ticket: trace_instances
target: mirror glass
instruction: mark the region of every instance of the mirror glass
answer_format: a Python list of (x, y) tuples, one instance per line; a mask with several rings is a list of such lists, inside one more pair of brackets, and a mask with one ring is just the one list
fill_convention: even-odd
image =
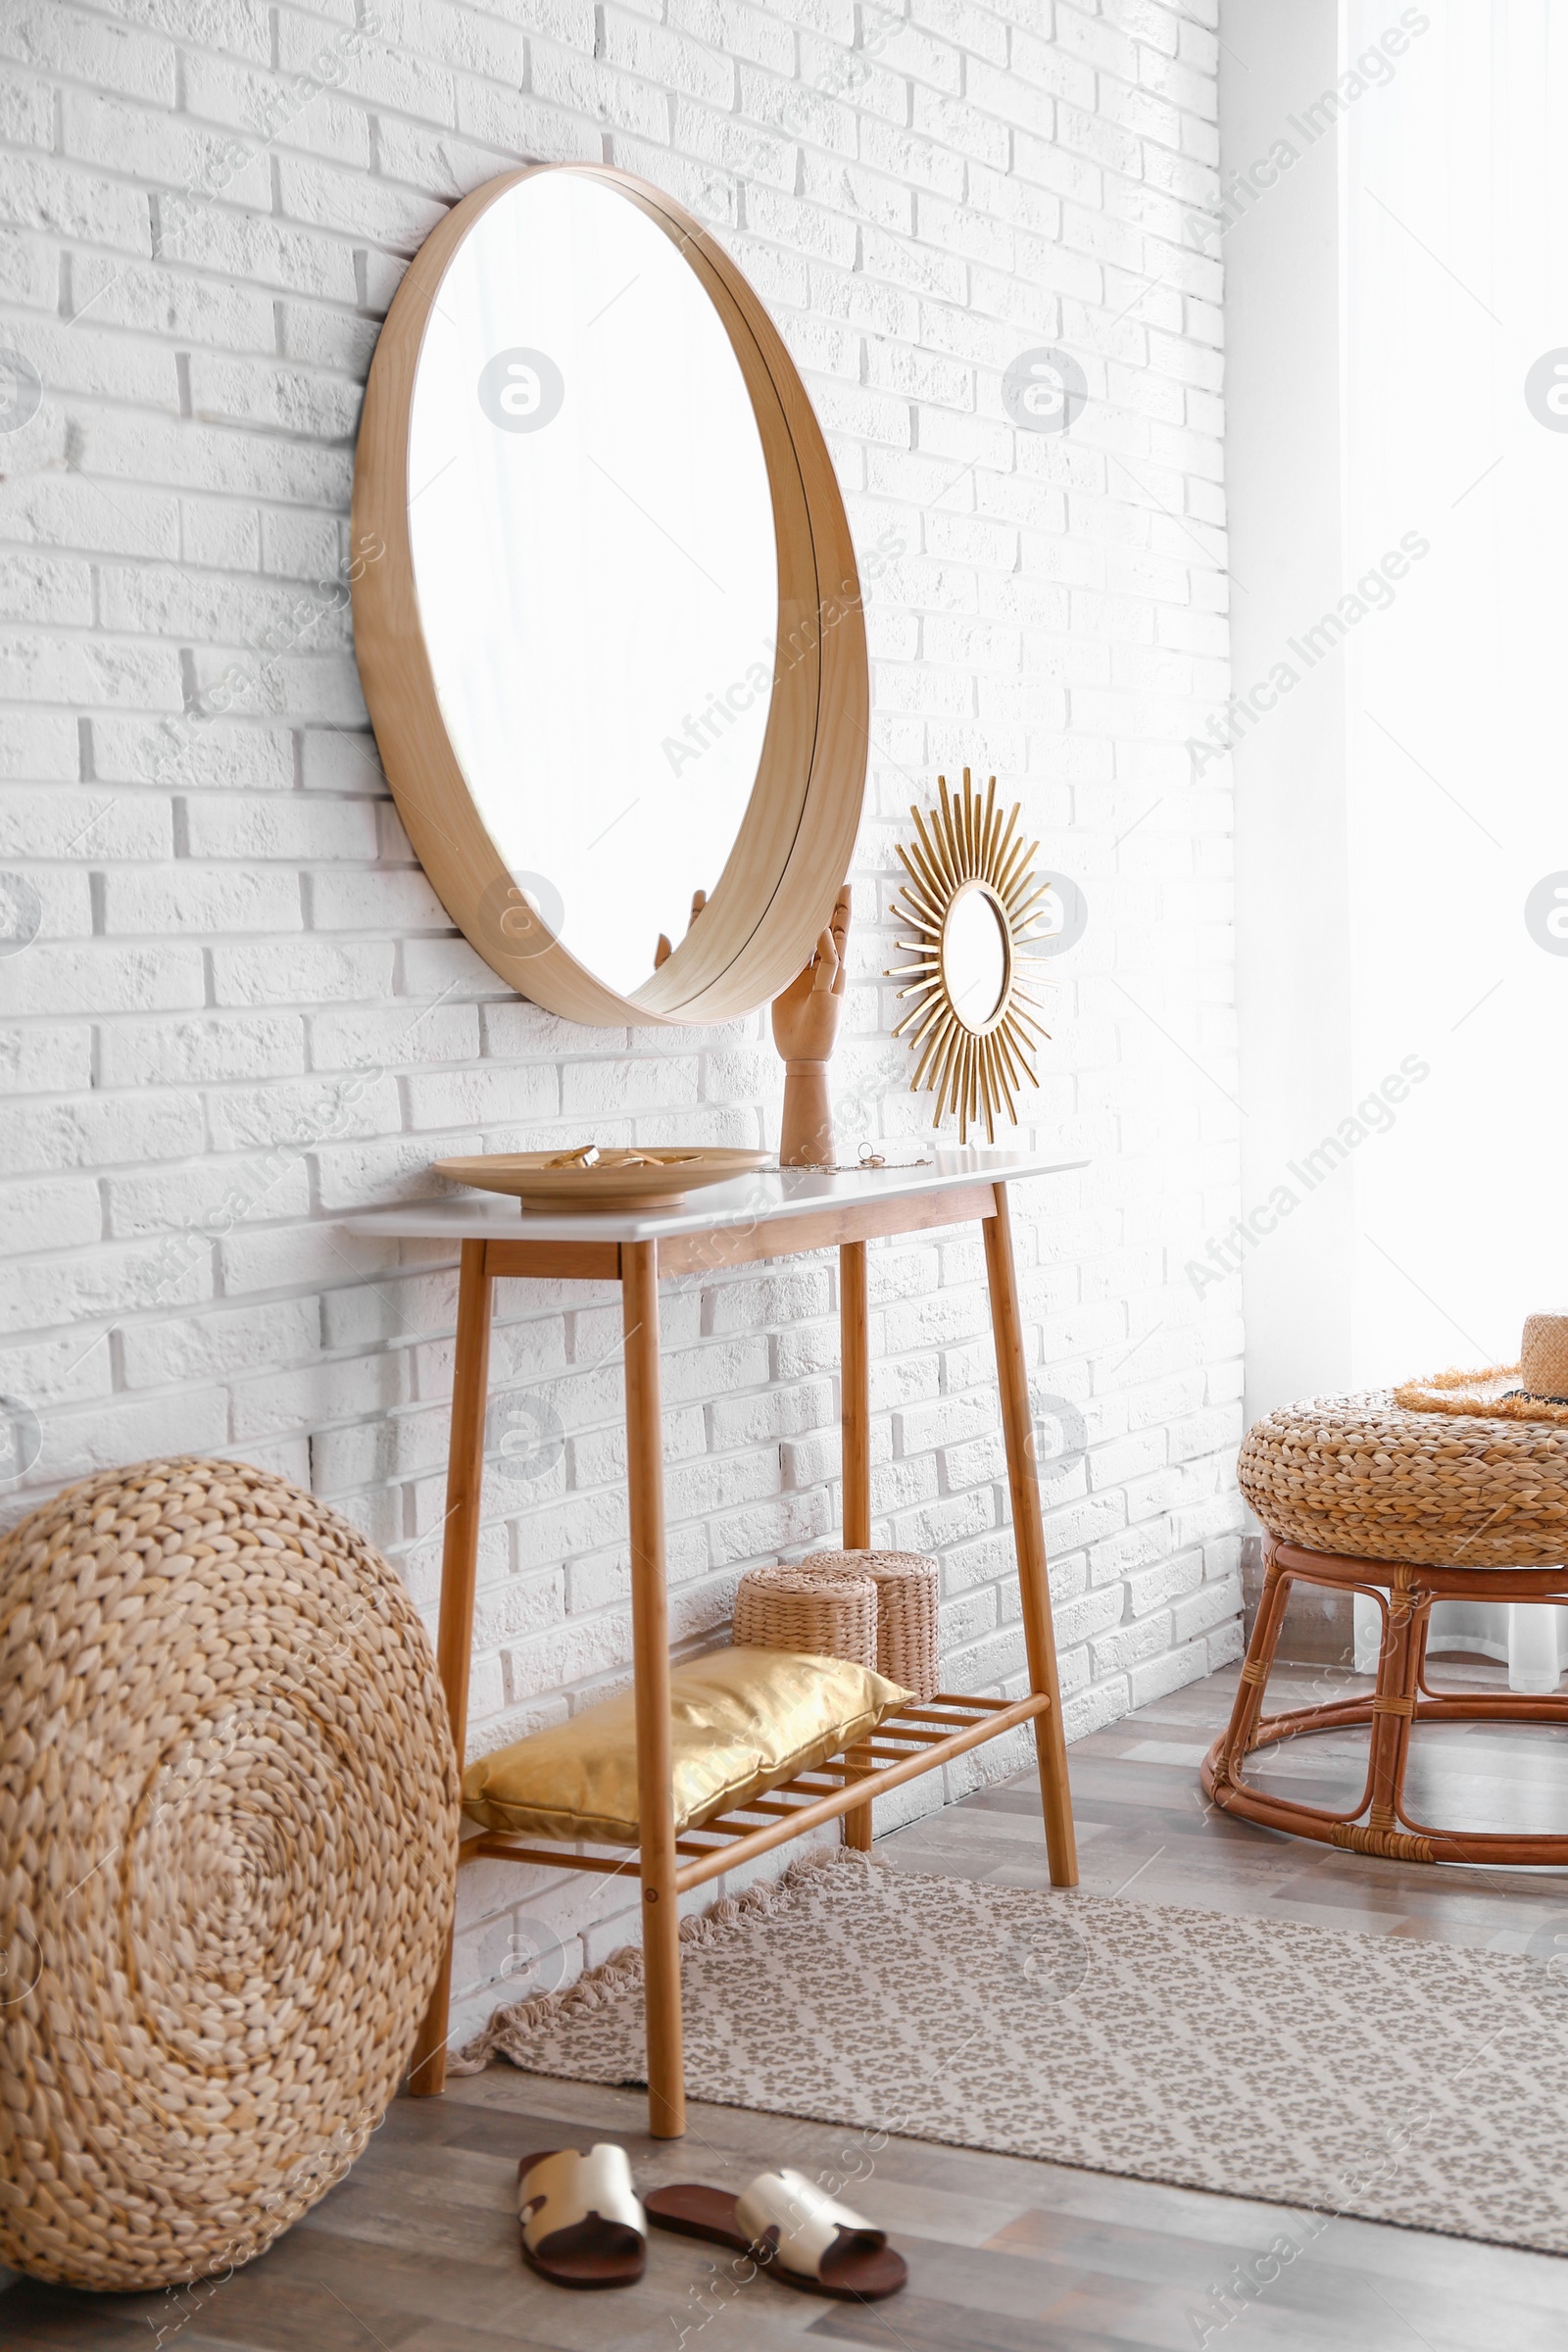
[(1002, 1004), (1009, 974), (1004, 913), (985, 888), (971, 886), (960, 891), (953, 900), (944, 923), (941, 946), (943, 975), (952, 1006), (966, 1029), (982, 1031), (995, 1017)]
[(453, 256), (426, 324), (411, 402), (408, 466), (409, 530), (417, 608), (445, 727), (477, 810), (503, 861), (566, 948), (610, 986), (630, 997), (652, 976), (659, 934), (680, 942), (696, 890), (713, 891), (752, 794), (768, 718), (778, 617), (778, 563), (766, 464), (750, 395), (719, 314), (673, 238), (614, 188), (564, 170), (515, 182), (478, 218)]

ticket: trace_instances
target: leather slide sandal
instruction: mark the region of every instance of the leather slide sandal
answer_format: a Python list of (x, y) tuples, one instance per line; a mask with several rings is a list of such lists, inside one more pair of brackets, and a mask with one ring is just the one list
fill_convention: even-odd
[(573, 2148), (522, 2158), (517, 2169), (521, 2257), (539, 2276), (564, 2287), (589, 2290), (629, 2285), (643, 2278), (646, 2259), (646, 2218), (635, 2192), (625, 2149), (611, 2143), (596, 2143), (586, 2155)]
[(694, 2183), (657, 2189), (645, 2200), (648, 2219), (662, 2229), (715, 2242), (752, 2255), (770, 2276), (801, 2290), (848, 2300), (876, 2300), (896, 2293), (907, 2282), (907, 2264), (887, 2242), (886, 2232), (829, 2197), (793, 2169), (758, 2177), (740, 2196)]

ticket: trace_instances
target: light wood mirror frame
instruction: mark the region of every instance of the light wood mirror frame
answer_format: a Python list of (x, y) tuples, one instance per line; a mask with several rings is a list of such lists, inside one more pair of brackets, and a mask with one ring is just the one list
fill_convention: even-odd
[[(589, 1025), (684, 1024), (721, 1021), (749, 1012), (783, 990), (808, 959), (849, 867), (860, 815), (868, 748), (869, 679), (858, 569), (843, 501), (826, 444), (798, 371), (760, 299), (728, 256), (675, 201), (650, 184), (607, 166), (535, 166), (489, 181), (457, 205), (419, 248), (393, 300), (370, 368), (358, 447), (352, 510), (356, 546), (384, 545), (385, 555), (360, 568), (352, 590), (357, 660), (385, 772), (413, 846), (447, 911), (493, 969), (522, 994), (561, 1015)], [(719, 878), (700, 918), (633, 998), (611, 989), (555, 938), (515, 955), (498, 919), (512, 877), (475, 806), (443, 722), (417, 606), (408, 516), (408, 455), (413, 395), (425, 328), (447, 270), (471, 226), (516, 183), (544, 171), (579, 172), (613, 187), (670, 238), (703, 284), (727, 333), (753, 403), (770, 488), (779, 573), (775, 677), (757, 779)], [(532, 916), (517, 908), (511, 929), (528, 929)]]

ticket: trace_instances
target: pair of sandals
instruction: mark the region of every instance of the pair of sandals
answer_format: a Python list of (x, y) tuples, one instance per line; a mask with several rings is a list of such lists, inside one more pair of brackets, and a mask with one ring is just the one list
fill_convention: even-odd
[(638, 2199), (624, 2148), (598, 2142), (586, 2154), (571, 2148), (522, 2159), (517, 2170), (522, 2259), (540, 2276), (559, 2285), (585, 2290), (630, 2285), (644, 2276), (648, 2225), (725, 2246), (753, 2259), (767, 2275), (800, 2290), (849, 2300), (878, 2300), (902, 2289), (907, 2278), (906, 2263), (887, 2242), (886, 2234), (790, 2170), (759, 2176), (740, 2196), (698, 2184), (673, 2185)]

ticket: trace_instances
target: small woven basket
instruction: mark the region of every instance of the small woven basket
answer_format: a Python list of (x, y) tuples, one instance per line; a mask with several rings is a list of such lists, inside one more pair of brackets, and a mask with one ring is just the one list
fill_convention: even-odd
[(829, 1582), (871, 1578), (876, 1595), (877, 1634), (875, 1663), (879, 1672), (914, 1693), (922, 1703), (935, 1695), (940, 1686), (939, 1632), (940, 1572), (935, 1559), (905, 1551), (855, 1550), (818, 1551), (801, 1563), (801, 1571)]
[(877, 1586), (869, 1575), (824, 1578), (792, 1566), (768, 1566), (748, 1571), (741, 1580), (734, 1604), (732, 1641), (735, 1644), (793, 1650), (850, 1660), (874, 1671), (878, 1665)]

